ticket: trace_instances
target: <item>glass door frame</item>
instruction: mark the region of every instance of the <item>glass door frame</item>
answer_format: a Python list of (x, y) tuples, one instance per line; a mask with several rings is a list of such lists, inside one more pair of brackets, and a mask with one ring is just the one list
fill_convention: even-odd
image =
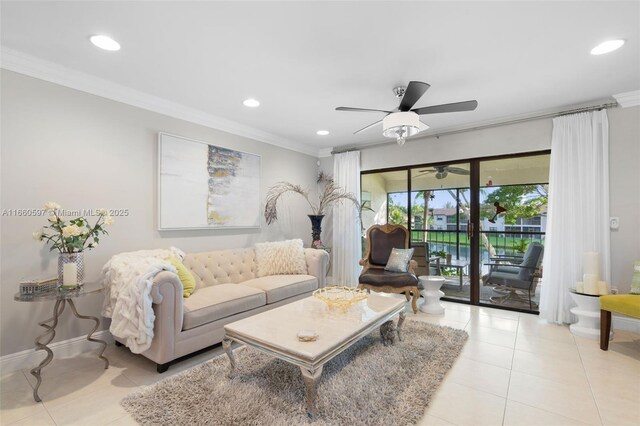
[[(411, 213), (412, 203), (411, 170), (417, 168), (468, 163), (470, 168), (469, 183), (469, 190), (470, 216), (467, 231), (470, 240), (469, 277), (471, 281), (469, 301), (444, 297), (442, 300), (506, 310), (537, 314), (527, 309), (480, 302), (480, 280), (481, 276), (480, 261), (480, 171), (480, 164), (484, 161), (488, 161), (550, 154), (552, 150), (541, 150), (528, 152), (444, 161), (430, 163), (416, 164), (396, 167), (361, 171), (360, 179), (362, 189), (362, 175), (398, 171), (406, 171), (407, 187), (407, 211)], [(410, 213), (407, 218), (407, 228), (411, 236), (412, 226)]]

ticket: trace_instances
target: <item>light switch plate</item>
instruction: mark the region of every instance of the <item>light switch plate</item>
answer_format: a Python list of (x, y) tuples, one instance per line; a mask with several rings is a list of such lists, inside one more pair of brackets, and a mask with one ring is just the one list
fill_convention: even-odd
[(610, 217), (610, 229), (615, 230), (619, 229), (620, 222), (619, 217)]

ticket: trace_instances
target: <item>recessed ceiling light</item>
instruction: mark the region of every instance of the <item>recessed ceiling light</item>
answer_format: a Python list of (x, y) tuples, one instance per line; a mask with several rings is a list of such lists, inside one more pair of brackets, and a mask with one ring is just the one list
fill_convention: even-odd
[(317, 135), (324, 136), (329, 135), (330, 132), (326, 130), (319, 130), (315, 133), (317, 133)]
[(601, 43), (592, 49), (590, 53), (593, 55), (599, 55), (608, 53), (618, 49), (625, 43), (625, 40), (609, 40)]
[(250, 98), (243, 101), (243, 105), (249, 107), (254, 108), (259, 106), (260, 104), (260, 102), (252, 98)]
[(96, 46), (102, 49), (110, 51), (116, 51), (120, 50), (120, 44), (111, 38), (107, 36), (103, 35), (94, 35), (90, 37), (90, 41)]

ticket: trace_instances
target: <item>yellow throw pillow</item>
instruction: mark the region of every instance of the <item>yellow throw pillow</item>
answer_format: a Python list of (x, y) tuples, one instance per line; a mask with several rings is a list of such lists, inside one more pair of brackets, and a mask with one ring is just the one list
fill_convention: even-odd
[(190, 271), (188, 270), (180, 260), (174, 257), (171, 257), (167, 260), (176, 268), (177, 274), (183, 286), (183, 297), (186, 298), (188, 297), (195, 291), (196, 283), (194, 278)]

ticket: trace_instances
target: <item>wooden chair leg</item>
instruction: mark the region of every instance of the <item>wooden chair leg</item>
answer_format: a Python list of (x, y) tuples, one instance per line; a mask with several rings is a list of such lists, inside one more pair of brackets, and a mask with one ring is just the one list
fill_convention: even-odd
[(417, 306), (417, 301), (420, 296), (420, 294), (418, 289), (417, 287), (413, 289), (412, 308), (414, 314), (417, 314), (418, 311)]
[(601, 350), (607, 351), (609, 344), (609, 337), (611, 329), (611, 311), (601, 310), (601, 321), (600, 328), (601, 326), (600, 335), (600, 346)]
[(411, 300), (410, 291), (406, 290), (408, 291), (405, 291), (405, 295), (406, 299), (407, 302)]

